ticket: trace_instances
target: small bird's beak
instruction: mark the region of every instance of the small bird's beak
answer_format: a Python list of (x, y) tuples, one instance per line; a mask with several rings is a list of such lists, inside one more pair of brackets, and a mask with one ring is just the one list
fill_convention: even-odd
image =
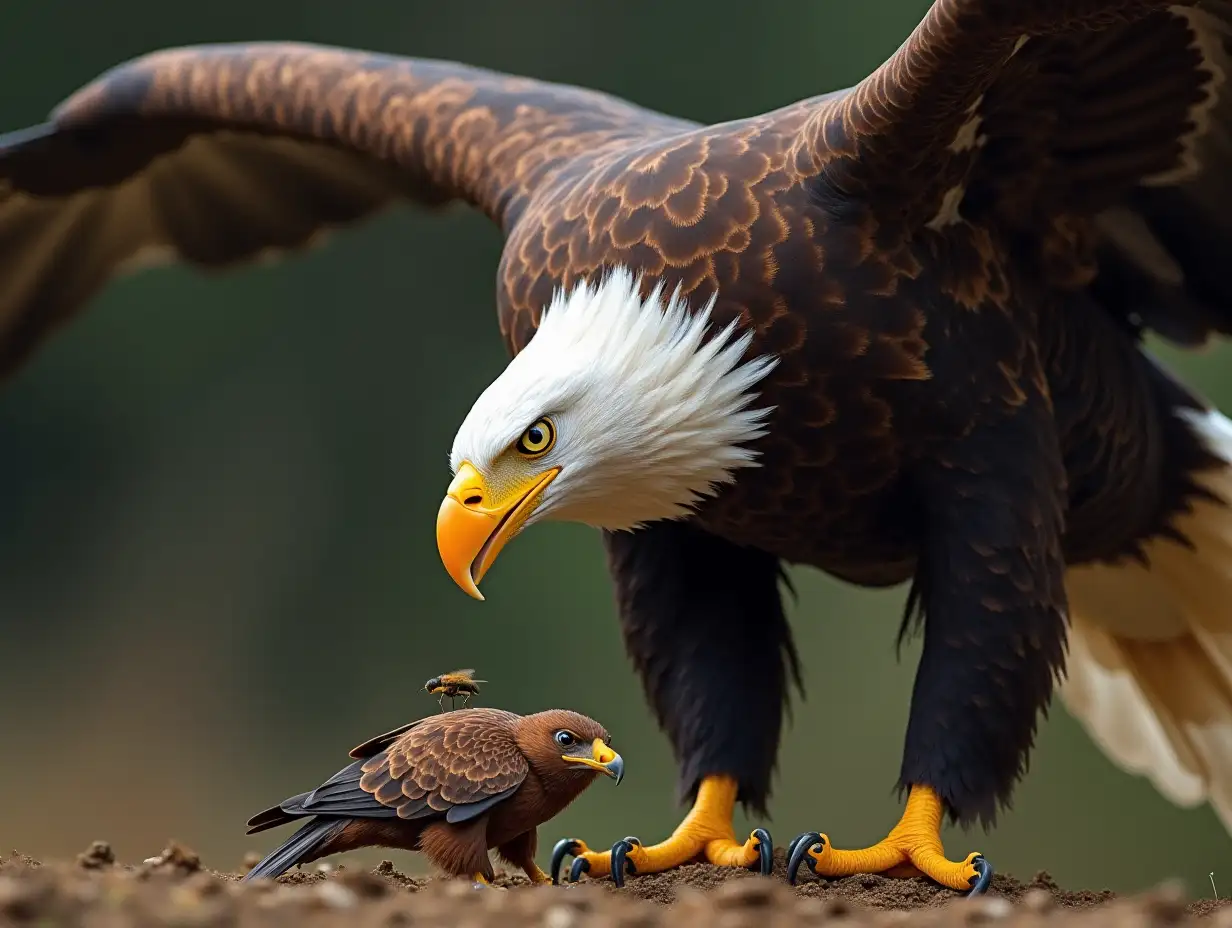
[(618, 786), (624, 775), (624, 765), (623, 758), (615, 752), (600, 739), (596, 739), (593, 743), (593, 753), (591, 758), (572, 755), (562, 755), (562, 760), (583, 765), (598, 771), (616, 780)]
[(477, 586), (508, 540), (519, 531), (537, 504), (544, 490), (560, 472), (560, 468), (554, 468), (533, 476), (515, 486), (490, 489), (482, 475), (468, 462), (464, 462), (459, 468), (439, 509), (436, 528), (438, 548), (447, 572), (462, 589), (476, 599), (484, 599)]

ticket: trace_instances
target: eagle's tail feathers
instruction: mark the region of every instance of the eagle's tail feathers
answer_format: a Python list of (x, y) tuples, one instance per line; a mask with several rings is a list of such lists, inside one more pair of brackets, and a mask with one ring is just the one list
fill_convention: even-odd
[(1174, 412), (1225, 466), (1193, 474), (1195, 482), (1223, 501), (1192, 497), (1188, 510), (1172, 524), (1192, 543), (1192, 548), (1165, 537), (1155, 537), (1143, 548), (1147, 563), (1092, 564), (1071, 568), (1065, 577), (1070, 604), (1069, 652), (1065, 677), (1058, 694), (1106, 755), (1122, 768), (1147, 777), (1171, 802), (1190, 808), (1208, 800), (1227, 829), (1232, 832), (1232, 422), (1216, 410), (1179, 409)]

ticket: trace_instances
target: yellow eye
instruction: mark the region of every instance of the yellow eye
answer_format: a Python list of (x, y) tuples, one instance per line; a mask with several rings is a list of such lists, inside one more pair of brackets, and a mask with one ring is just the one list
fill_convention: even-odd
[(555, 443), (556, 435), (555, 429), (550, 419), (542, 418), (529, 427), (518, 440), (515, 447), (518, 452), (524, 456), (532, 458), (539, 457), (549, 452)]

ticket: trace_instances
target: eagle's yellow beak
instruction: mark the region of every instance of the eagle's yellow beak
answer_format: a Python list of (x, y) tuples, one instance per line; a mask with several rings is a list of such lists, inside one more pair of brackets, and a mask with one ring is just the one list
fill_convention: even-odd
[(463, 462), (450, 485), (438, 513), (436, 529), (438, 548), (447, 572), (464, 591), (479, 600), (485, 599), (476, 587), (506, 543), (521, 529), (546, 488), (559, 473), (559, 467), (529, 477), (518, 484), (493, 491), (470, 462)]

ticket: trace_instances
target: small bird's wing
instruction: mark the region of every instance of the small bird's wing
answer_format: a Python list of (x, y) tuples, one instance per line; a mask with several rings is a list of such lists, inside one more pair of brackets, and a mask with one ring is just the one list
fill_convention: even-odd
[(351, 752), (357, 759), (311, 792), (299, 794), (253, 816), (248, 822), (250, 835), (306, 816), (320, 815), (337, 817), (421, 819), (440, 817), (454, 823), (476, 818), (518, 790), (530, 768), (513, 738), (512, 728), (518, 717), (502, 710), (476, 709), (424, 718), (368, 741)]
[(180, 262), (217, 270), (309, 245), (330, 229), (354, 223), (401, 199), (436, 207), (457, 199), (478, 207), (508, 230), (540, 182), (573, 157), (601, 152), (606, 145), (672, 130), (678, 122), (601, 93), (510, 76), (451, 63), (292, 43), (254, 43), (186, 47), (151, 53), (106, 72), (58, 107), (45, 124), (0, 136), (0, 377), (10, 372), (50, 330), (80, 309), (110, 278), (154, 264)]
[(449, 822), (464, 821), (483, 813), (518, 789), (528, 774), (529, 765), (512, 735), (517, 716), (501, 710), (477, 709), (434, 716), (414, 725), (380, 753), (359, 762), (363, 773), (358, 786), (403, 819), (413, 819), (444, 813)]
[[(1153, 0), (1036, 0), (1023, 4), (996, 0), (937, 0), (912, 35), (886, 62), (856, 87), (817, 106), (797, 139), (798, 159), (819, 171), (818, 195), (837, 210), (856, 201), (887, 218), (950, 233), (967, 225), (999, 228), (1028, 273), (1055, 288), (1086, 286), (1109, 311), (1182, 344), (1202, 343), (1212, 332), (1232, 334), (1232, 280), (1221, 270), (1232, 243), (1232, 3), (1227, 0), (1164, 3)], [(1005, 298), (1007, 287), (987, 261), (987, 245), (973, 235), (971, 246), (953, 251), (955, 297), (967, 303)]]

